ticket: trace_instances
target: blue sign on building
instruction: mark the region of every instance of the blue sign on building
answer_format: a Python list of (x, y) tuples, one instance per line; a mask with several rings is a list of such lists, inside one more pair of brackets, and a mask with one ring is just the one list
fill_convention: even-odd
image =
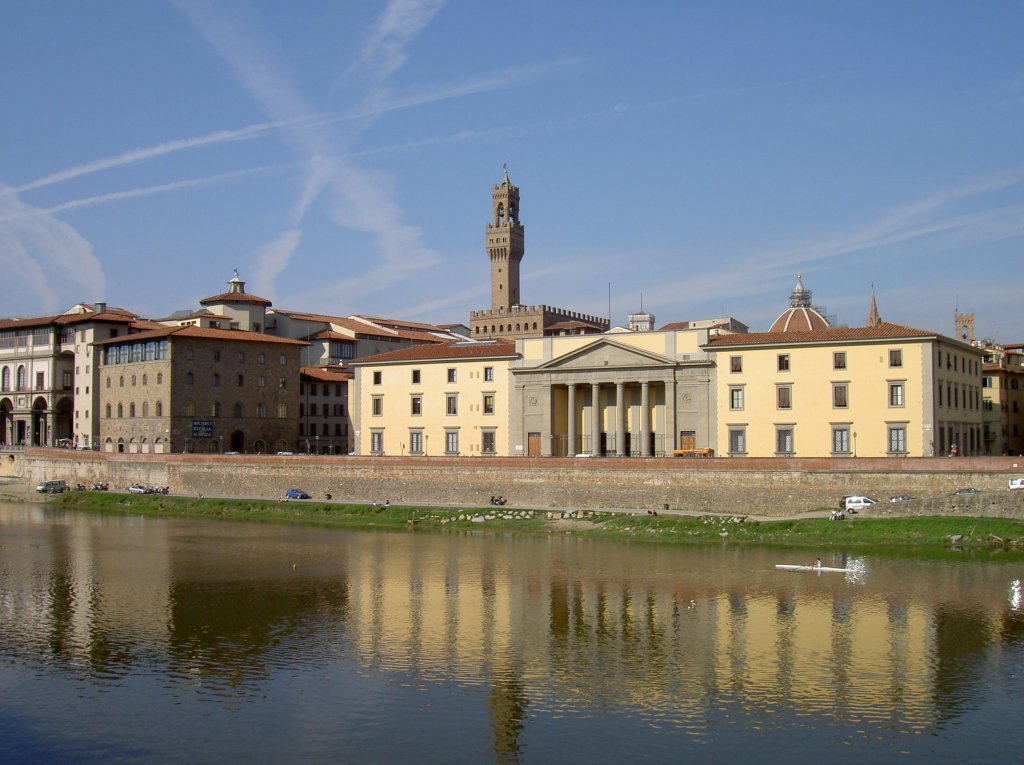
[(211, 438), (213, 435), (213, 420), (192, 420), (192, 437), (197, 438)]

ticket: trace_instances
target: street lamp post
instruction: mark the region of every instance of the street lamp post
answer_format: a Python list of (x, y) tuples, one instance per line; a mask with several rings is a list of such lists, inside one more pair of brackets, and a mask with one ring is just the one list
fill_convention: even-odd
[(318, 434), (314, 436), (315, 440), (315, 453), (319, 455), (319, 436)]
[(424, 435), (424, 456), (429, 456), (429, 435)]

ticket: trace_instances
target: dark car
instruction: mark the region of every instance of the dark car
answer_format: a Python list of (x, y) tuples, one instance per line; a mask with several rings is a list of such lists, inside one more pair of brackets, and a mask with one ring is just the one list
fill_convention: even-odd
[(310, 495), (304, 491), (293, 488), (286, 490), (285, 495), (285, 499), (309, 499)]
[(890, 497), (890, 502), (895, 503), (909, 501), (913, 499), (913, 497), (906, 495), (897, 495)]
[(976, 488), (963, 488), (958, 490), (954, 494), (954, 496), (959, 495), (973, 495), (979, 493)]

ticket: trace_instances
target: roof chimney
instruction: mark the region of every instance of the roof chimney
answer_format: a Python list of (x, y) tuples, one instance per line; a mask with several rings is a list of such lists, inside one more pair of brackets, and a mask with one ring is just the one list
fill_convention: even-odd
[(95, 313), (98, 314), (105, 313), (107, 306), (106, 302), (97, 301), (95, 304)]

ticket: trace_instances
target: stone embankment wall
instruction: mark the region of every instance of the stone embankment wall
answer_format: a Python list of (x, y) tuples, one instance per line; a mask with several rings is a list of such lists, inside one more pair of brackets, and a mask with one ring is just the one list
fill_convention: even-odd
[[(389, 501), (394, 504), (421, 504), (487, 506), (491, 495), (501, 495), (516, 507), (596, 509), (643, 511), (649, 509), (784, 517), (809, 511), (834, 508), (843, 494), (865, 494), (883, 500), (870, 514), (964, 514), (1024, 518), (1024, 491), (1008, 491), (1007, 478), (1024, 474), (1023, 458), (883, 459), (649, 459), (499, 458), (162, 455), (109, 454), (28, 448), (14, 472), (24, 481), (64, 478), (71, 484), (104, 481), (119, 489), (133, 483), (170, 487), (171, 492), (197, 495), (280, 498), (288, 487), (300, 488), (320, 499), (330, 492), (334, 499), (358, 502)], [(889, 496), (906, 494), (919, 499), (910, 503), (888, 503)], [(972, 496), (950, 496), (967, 485), (982, 493)]]

